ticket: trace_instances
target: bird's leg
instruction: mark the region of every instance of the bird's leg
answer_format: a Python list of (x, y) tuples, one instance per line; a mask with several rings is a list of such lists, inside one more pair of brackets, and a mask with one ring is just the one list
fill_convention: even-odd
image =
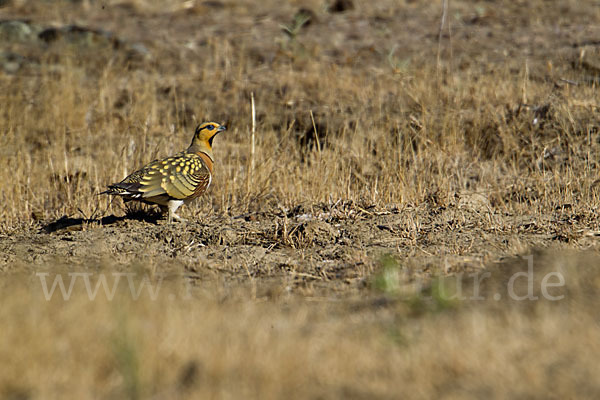
[(185, 222), (188, 220), (184, 218), (174, 213), (173, 212), (172, 216), (174, 219), (180, 222)]
[(181, 222), (187, 221), (185, 219), (179, 216), (175, 213), (178, 208), (183, 204), (183, 200), (170, 200), (168, 204), (168, 208), (169, 214), (168, 221), (169, 225), (173, 220), (174, 219)]

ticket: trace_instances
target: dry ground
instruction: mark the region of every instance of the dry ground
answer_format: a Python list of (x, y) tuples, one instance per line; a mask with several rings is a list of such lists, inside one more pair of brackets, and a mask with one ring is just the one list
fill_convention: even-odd
[[(441, 30), (442, 2), (418, 1), (150, 1), (102, 1), (48, 2), (9, 0), (0, 2), (0, 351), (0, 397), (11, 399), (87, 398), (549, 398), (598, 397), (600, 258), (598, 199), (600, 43), (600, 7), (596, 1), (451, 1)], [(191, 222), (168, 225), (148, 207), (129, 208), (97, 193), (143, 164), (187, 147), (195, 124), (206, 119), (224, 123), (230, 128), (213, 142), (217, 169), (208, 194), (181, 211)], [(256, 131), (252, 136), (251, 99), (255, 99)], [(514, 300), (530, 290), (535, 300)]]

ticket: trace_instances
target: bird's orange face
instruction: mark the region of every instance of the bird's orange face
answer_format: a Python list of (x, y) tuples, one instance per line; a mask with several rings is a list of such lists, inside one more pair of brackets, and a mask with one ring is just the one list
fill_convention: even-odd
[(226, 130), (226, 127), (217, 123), (213, 122), (207, 122), (200, 125), (196, 128), (195, 135), (195, 141), (206, 145), (210, 148), (212, 148), (212, 142), (215, 136), (219, 133)]

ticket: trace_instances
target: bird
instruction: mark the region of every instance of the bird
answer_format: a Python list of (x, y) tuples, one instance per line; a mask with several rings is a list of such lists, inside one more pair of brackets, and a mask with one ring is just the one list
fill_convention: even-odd
[(135, 200), (148, 204), (154, 204), (159, 206), (163, 212), (168, 212), (168, 224), (172, 223), (174, 219), (178, 221), (185, 221), (185, 219), (176, 214), (178, 208), (203, 194), (211, 184), (213, 172), (214, 160), (212, 149), (213, 140), (217, 134), (226, 130), (226, 126), (213, 122), (205, 122), (196, 127), (192, 141), (188, 149), (172, 156), (157, 160), (151, 162), (127, 176), (120, 182), (108, 185), (108, 189), (100, 194), (120, 196), (127, 202)]

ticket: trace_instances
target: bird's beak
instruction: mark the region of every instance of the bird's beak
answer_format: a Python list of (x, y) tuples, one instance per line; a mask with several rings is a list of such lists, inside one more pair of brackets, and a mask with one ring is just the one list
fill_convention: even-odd
[(222, 125), (220, 126), (216, 129), (220, 132), (225, 131), (227, 129), (226, 126)]

